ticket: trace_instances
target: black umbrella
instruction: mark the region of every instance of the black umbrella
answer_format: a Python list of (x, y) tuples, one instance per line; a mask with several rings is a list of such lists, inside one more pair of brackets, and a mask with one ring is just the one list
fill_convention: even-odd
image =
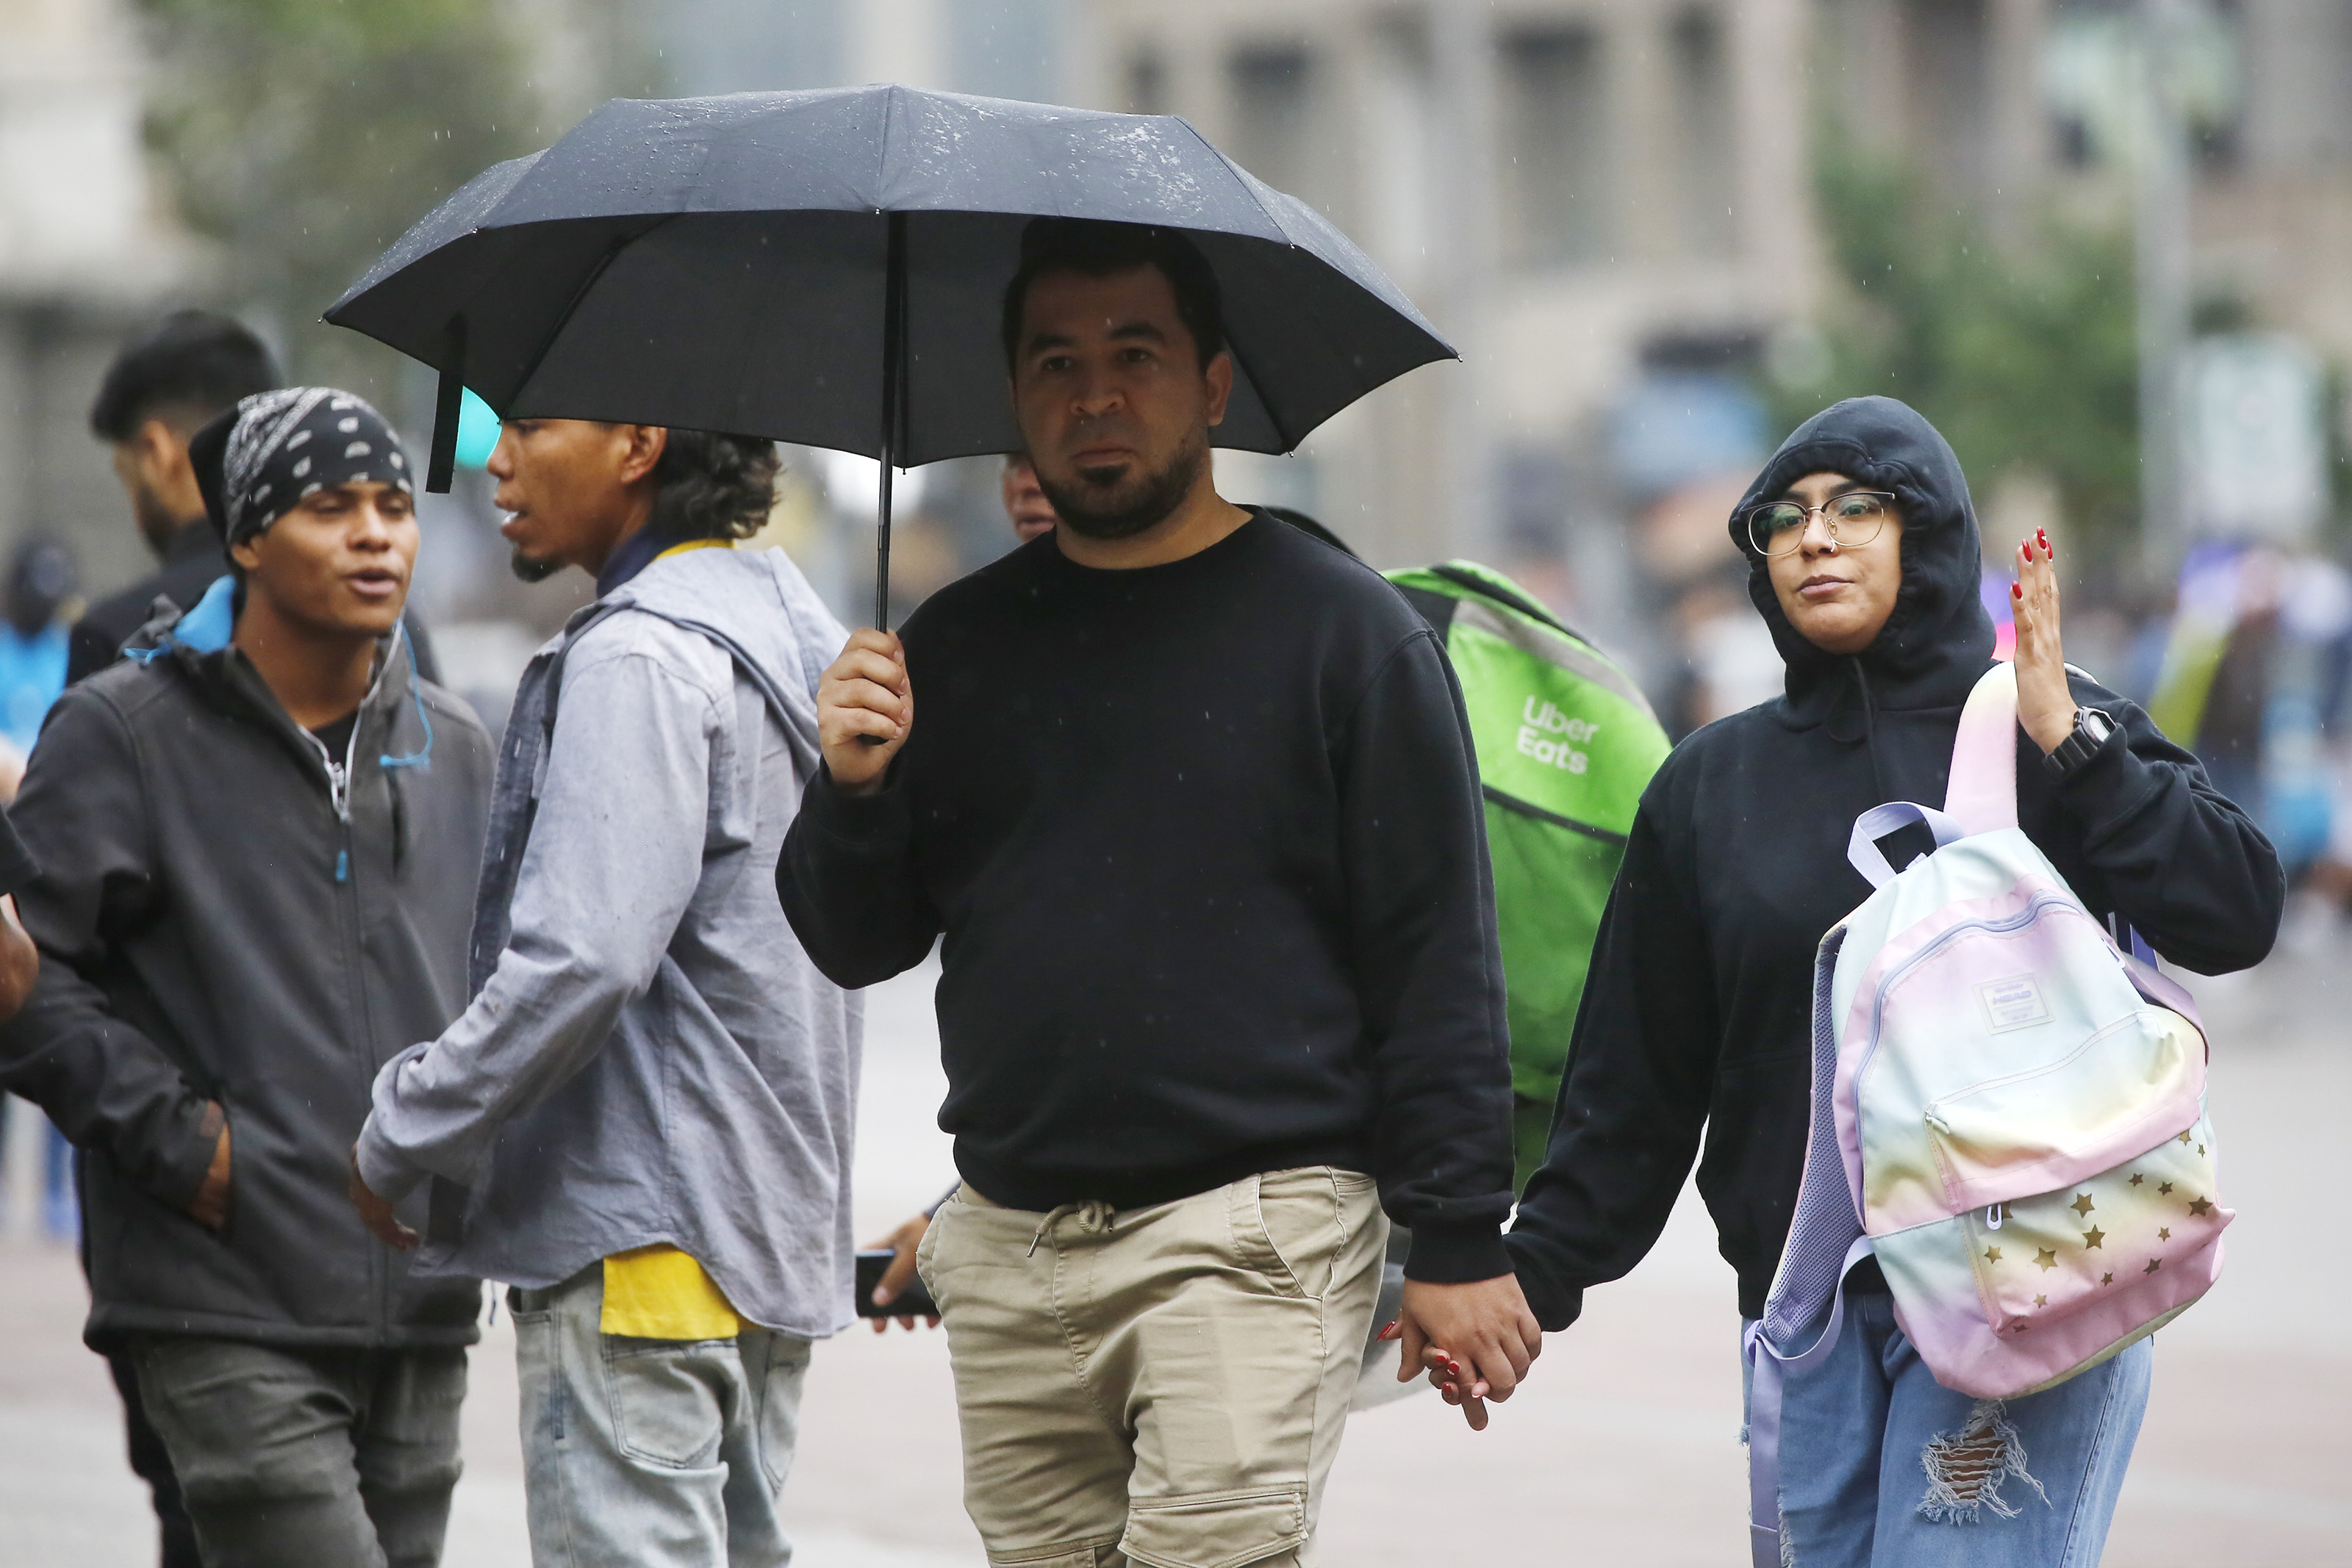
[(1219, 276), (1236, 378), (1218, 445), (1282, 454), (1364, 392), (1453, 350), (1369, 258), (1318, 212), (1252, 177), (1181, 120), (877, 87), (604, 104), (545, 152), (493, 166), (414, 226), (325, 314), (442, 372), (428, 488), (447, 488), (461, 388), (470, 387), (503, 417), (572, 417), (713, 429), (857, 453), (882, 462), (876, 624), (885, 624), (892, 468), (1017, 447), (998, 323), (1002, 291), (1016, 268), (1022, 228), (1036, 214), (1158, 225), (1188, 230)]

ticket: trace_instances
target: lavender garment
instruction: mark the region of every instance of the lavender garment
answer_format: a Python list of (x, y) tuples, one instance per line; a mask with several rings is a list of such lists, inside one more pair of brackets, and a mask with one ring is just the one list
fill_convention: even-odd
[(699, 1260), (740, 1313), (765, 1328), (817, 1338), (846, 1325), (854, 1287), (849, 1180), (862, 1028), (862, 999), (819, 976), (784, 920), (773, 889), (775, 858), (815, 758), (814, 685), (845, 635), (782, 554), (698, 548), (659, 559), (573, 622), (617, 607), (581, 634), (565, 657), (553, 742), (541, 755), (540, 721), (559, 639), (526, 672), (500, 758), (477, 935), (473, 1004), (438, 1040), (405, 1051), (379, 1074), (358, 1158), (369, 1186), (390, 1197), (436, 1176), (432, 1219), (417, 1266), (546, 1289), (616, 1251), (667, 1241)]

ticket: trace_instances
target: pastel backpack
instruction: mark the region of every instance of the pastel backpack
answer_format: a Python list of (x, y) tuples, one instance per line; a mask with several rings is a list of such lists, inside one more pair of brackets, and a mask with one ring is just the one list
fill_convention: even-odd
[[(1822, 940), (1815, 965), (1811, 1115), (1807, 1159), (1791, 1230), (1761, 1318), (1749, 1328), (1751, 1538), (1759, 1568), (1780, 1564), (1778, 1439), (1783, 1376), (1823, 1360), (1839, 1337), (1843, 1278), (1864, 1255), (1877, 1258), (1903, 1331), (1941, 1385), (1987, 1400), (2037, 1393), (2105, 1361), (2177, 1316), (2211, 1287), (2221, 1265), (2221, 1234), (2234, 1214), (2218, 1202), (2215, 1140), (2204, 1113), (2207, 1044), (2192, 1001), (2126, 929), (2128, 952), (2084, 905), (2015, 821), (2015, 668), (2001, 664), (1977, 683), (1960, 719), (1944, 810), (1898, 801), (1857, 819), (1847, 854), (1876, 891)], [(1930, 829), (1937, 848), (1896, 873), (1877, 841), (1915, 821)]]

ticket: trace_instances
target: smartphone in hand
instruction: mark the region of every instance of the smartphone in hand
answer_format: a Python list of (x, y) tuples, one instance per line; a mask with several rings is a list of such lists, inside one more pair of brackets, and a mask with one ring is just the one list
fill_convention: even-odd
[(886, 1318), (935, 1316), (940, 1311), (918, 1275), (887, 1306), (877, 1306), (871, 1296), (897, 1255), (890, 1248), (859, 1251), (856, 1255), (855, 1295), (856, 1313), (863, 1318)]

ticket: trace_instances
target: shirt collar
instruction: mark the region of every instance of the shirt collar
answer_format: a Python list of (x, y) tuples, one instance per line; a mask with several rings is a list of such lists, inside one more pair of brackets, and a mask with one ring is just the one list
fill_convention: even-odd
[(663, 553), (667, 548), (677, 541), (659, 532), (649, 524), (620, 542), (595, 578), (598, 598), (606, 597), (632, 580)]

